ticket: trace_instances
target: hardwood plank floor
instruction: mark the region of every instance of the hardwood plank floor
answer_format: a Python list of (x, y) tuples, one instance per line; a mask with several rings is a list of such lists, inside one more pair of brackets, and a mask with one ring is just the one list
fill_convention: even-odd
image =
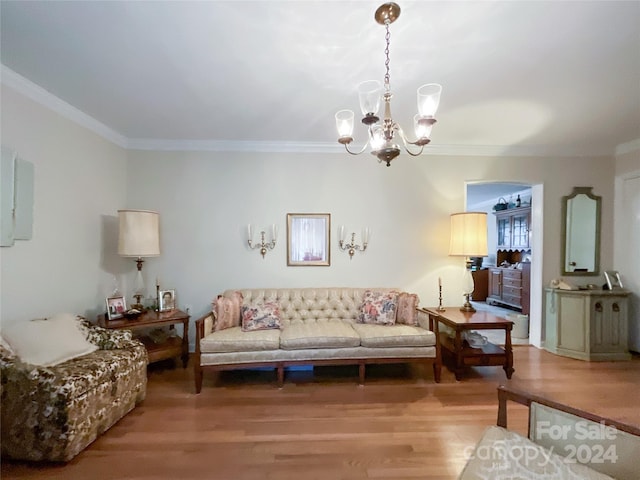
[[(357, 367), (328, 367), (288, 373), (283, 390), (275, 387), (275, 372), (223, 372), (216, 387), (212, 377), (205, 375), (202, 393), (195, 395), (192, 370), (160, 363), (150, 367), (147, 400), (66, 465), (42, 465), (3, 461), (0, 471), (2, 479), (227, 479), (250, 480), (326, 479), (330, 480), (393, 479), (455, 479), (465, 464), (465, 452), (476, 443), (487, 426), (495, 425), (497, 410), (496, 385), (506, 383), (541, 394), (576, 407), (640, 426), (640, 356), (629, 362), (590, 363), (560, 357), (529, 346), (514, 347), (514, 377), (508, 382), (501, 367), (470, 368), (462, 382), (456, 382), (452, 373), (443, 368), (442, 384), (434, 384), (431, 368), (389, 365), (367, 368), (367, 386), (357, 386)], [(525, 408), (515, 404), (510, 407), (510, 428), (526, 433)]]

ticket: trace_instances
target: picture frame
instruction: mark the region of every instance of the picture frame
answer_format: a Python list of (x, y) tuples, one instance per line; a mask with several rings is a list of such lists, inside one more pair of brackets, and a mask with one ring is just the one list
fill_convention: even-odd
[(330, 266), (330, 213), (287, 213), (287, 266)]
[(614, 271), (610, 270), (604, 272), (605, 280), (610, 291), (616, 288), (623, 288), (623, 287), (620, 275), (618, 271)]
[(107, 316), (107, 320), (113, 320), (117, 319), (122, 318), (127, 310), (125, 296), (114, 296), (106, 298)]
[(158, 293), (158, 310), (161, 312), (173, 311), (172, 310), (176, 309), (176, 294), (174, 289), (167, 290), (160, 290)]

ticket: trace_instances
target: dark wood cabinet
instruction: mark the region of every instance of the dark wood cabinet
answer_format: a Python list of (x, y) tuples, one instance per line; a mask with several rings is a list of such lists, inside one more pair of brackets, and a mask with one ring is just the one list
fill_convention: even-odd
[(486, 301), (488, 294), (488, 287), (489, 269), (482, 269), (480, 270), (472, 271), (472, 275), (474, 283), (474, 290), (472, 294), (472, 300), (482, 302)]
[(502, 293), (502, 268), (489, 268), (488, 291), (488, 296), (492, 299), (501, 299)]
[(505, 305), (522, 310), (524, 314), (529, 314), (529, 298), (530, 294), (529, 287), (530, 283), (529, 274), (529, 264), (522, 264), (522, 269), (511, 268), (493, 267), (489, 269), (489, 294), (487, 298), (487, 303)]

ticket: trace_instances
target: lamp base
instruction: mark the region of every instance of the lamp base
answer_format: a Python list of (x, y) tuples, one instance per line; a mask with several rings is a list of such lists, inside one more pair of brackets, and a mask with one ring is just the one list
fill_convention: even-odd
[(465, 295), (464, 293), (465, 298), (465, 302), (461, 308), (460, 306), (460, 311), (465, 312), (476, 312), (476, 310), (472, 305), (470, 302), (470, 298), (471, 294), (470, 293), (466, 293)]

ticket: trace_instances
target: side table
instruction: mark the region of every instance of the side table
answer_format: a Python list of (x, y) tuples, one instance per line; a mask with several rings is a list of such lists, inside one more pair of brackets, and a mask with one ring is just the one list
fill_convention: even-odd
[[(425, 310), (431, 321), (437, 321), (453, 330), (455, 334), (454, 338), (450, 338), (444, 328), (439, 330), (440, 342), (443, 354), (454, 358), (454, 369), (456, 380), (461, 380), (464, 368), (468, 366), (502, 366), (509, 380), (514, 372), (511, 333), (513, 322), (485, 311), (469, 312), (462, 312), (459, 308), (449, 307), (440, 312), (434, 307)], [(505, 330), (505, 343), (504, 348), (489, 342), (484, 345), (472, 347), (462, 339), (462, 332), (474, 330), (486, 330), (489, 329)]]
[(163, 326), (169, 326), (170, 330), (174, 329), (176, 324), (183, 324), (183, 334), (181, 338), (179, 335), (171, 336), (165, 340), (159, 343), (154, 342), (152, 339), (144, 335), (136, 336), (137, 339), (143, 342), (147, 350), (150, 364), (165, 359), (180, 356), (182, 360), (184, 369), (187, 367), (189, 357), (188, 346), (188, 330), (190, 315), (179, 310), (165, 312), (147, 311), (136, 317), (132, 318), (121, 318), (112, 320), (108, 320), (105, 315), (98, 315), (98, 323), (101, 327), (109, 329), (127, 329), (132, 331)]

